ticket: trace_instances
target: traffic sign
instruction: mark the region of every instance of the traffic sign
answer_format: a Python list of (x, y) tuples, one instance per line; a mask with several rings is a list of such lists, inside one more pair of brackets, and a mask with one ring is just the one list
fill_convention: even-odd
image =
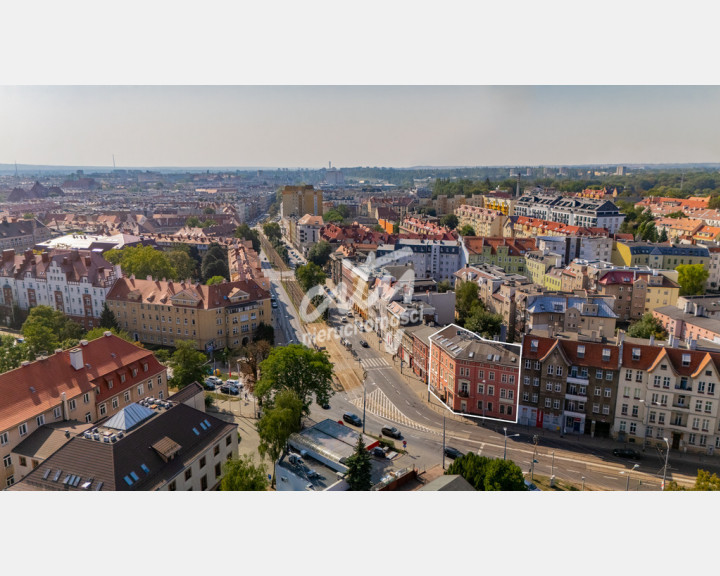
[(406, 449), (407, 445), (407, 443), (404, 439), (403, 441), (403, 449)]

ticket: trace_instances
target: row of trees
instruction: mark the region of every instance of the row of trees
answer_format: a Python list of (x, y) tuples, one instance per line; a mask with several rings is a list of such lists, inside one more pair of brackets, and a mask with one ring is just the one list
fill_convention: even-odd
[(478, 285), (473, 282), (463, 282), (456, 291), (456, 311), (458, 324), (469, 330), (478, 334), (485, 338), (490, 339), (499, 334), (502, 324), (502, 316), (487, 311), (483, 303), (479, 299), (479, 290)]
[(268, 240), (285, 264), (289, 261), (289, 257), (287, 247), (282, 240), (282, 232), (278, 223), (274, 222), (268, 222), (263, 225), (263, 231)]
[(138, 278), (144, 279), (149, 276), (156, 279), (164, 278), (168, 280), (181, 281), (188, 279), (193, 280), (198, 278), (198, 266), (200, 259), (197, 248), (186, 245), (179, 245), (168, 252), (160, 251), (151, 246), (133, 246), (124, 248), (120, 250), (111, 250), (104, 253), (104, 257), (113, 264), (119, 264), (126, 276), (133, 275)]

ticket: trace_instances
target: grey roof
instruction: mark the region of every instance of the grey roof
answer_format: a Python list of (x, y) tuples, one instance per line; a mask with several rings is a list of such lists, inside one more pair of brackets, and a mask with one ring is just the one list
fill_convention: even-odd
[(469, 483), (460, 475), (443, 475), (430, 482), (424, 486), (418, 489), (418, 491), (476, 491), (474, 487)]
[(658, 313), (669, 317), (674, 320), (681, 320), (688, 324), (690, 324), (716, 333), (720, 333), (720, 320), (702, 316), (696, 316), (690, 313), (686, 313), (675, 306), (665, 306), (656, 308), (654, 311)]
[(69, 441), (72, 437), (85, 431), (94, 425), (91, 423), (81, 423), (75, 420), (47, 424), (40, 427), (14, 448), (13, 452), (23, 456), (39, 459), (44, 459), (48, 457)]
[[(575, 308), (581, 311), (581, 316), (590, 316), (612, 318), (618, 318), (609, 304), (603, 299), (596, 298), (590, 300), (583, 298), (569, 298), (554, 296), (539, 296), (532, 301), (527, 308), (528, 313), (534, 314), (545, 313), (566, 313), (568, 308)], [(597, 304), (598, 308), (597, 314), (582, 310), (582, 304)]]
[(520, 346), (506, 343), (485, 340), (470, 331), (451, 325), (441, 331), (431, 339), (434, 344), (439, 346), (456, 359), (484, 361), (492, 361), (497, 364), (508, 366), (519, 366)]
[(154, 415), (156, 413), (149, 408), (136, 403), (134, 403), (122, 409), (117, 413), (106, 421), (102, 423), (103, 427), (126, 431), (131, 429), (146, 419)]

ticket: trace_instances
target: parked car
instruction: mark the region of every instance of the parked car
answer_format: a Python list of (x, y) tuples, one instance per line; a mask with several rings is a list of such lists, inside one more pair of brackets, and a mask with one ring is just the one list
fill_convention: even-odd
[(208, 378), (204, 382), (204, 387), (208, 390), (215, 390), (216, 388), (216, 383)]
[(342, 317), (342, 323), (348, 323), (348, 321), (347, 317)]
[(366, 341), (362, 340), (360, 340), (360, 345), (365, 348), (368, 348), (368, 343)]
[(613, 455), (623, 458), (627, 458), (635, 460), (639, 460), (641, 457), (639, 453), (632, 449), (625, 448), (621, 449), (613, 449)]
[(356, 426), (362, 426), (362, 419), (354, 413), (347, 412), (343, 414), (343, 419), (346, 423), (347, 422)]
[(398, 430), (394, 427), (388, 426), (384, 426), (381, 430), (382, 435), (390, 437), (397, 439), (401, 438), (402, 435), (399, 430)]
[(541, 491), (535, 484), (527, 480), (524, 480), (525, 485), (528, 491)]
[(454, 447), (447, 446), (444, 448), (444, 452), (446, 456), (452, 459), (456, 459), (462, 457), (463, 455), (464, 454)]
[(386, 455), (384, 451), (380, 446), (377, 446), (372, 449), (372, 454), (377, 457), (381, 458), (385, 458), (387, 456)]
[(278, 308), (278, 306), (277, 302), (273, 301), (271, 304), (271, 307), (274, 309)]

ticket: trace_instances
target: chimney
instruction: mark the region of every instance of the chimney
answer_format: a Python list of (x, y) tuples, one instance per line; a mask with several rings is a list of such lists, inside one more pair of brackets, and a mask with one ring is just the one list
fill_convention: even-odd
[(75, 370), (79, 370), (84, 367), (82, 351), (80, 348), (75, 348), (70, 351), (70, 361), (71, 365)]
[(650, 346), (653, 346), (655, 343), (655, 335), (653, 334), (651, 334), (650, 339)]
[(46, 263), (49, 262), (49, 253), (44, 251), (43, 253), (42, 251), (41, 258), (42, 262)]
[(61, 396), (63, 419), (65, 421), (69, 420), (69, 409), (65, 391), (60, 394), (62, 395)]

